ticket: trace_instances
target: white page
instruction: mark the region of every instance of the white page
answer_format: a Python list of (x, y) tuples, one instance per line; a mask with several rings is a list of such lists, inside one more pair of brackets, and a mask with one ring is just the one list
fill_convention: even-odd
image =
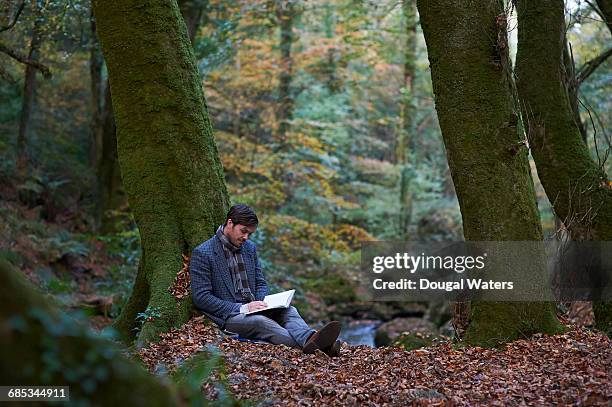
[(269, 295), (264, 298), (264, 302), (268, 303), (268, 308), (284, 307), (288, 307), (295, 292), (295, 290), (290, 290), (283, 292)]
[(293, 290), (290, 290), (266, 296), (263, 301), (268, 305), (267, 308), (254, 311), (248, 311), (248, 304), (243, 304), (240, 309), (240, 313), (247, 314), (263, 311), (267, 309), (280, 308), (285, 308), (289, 307), (295, 292), (294, 288)]

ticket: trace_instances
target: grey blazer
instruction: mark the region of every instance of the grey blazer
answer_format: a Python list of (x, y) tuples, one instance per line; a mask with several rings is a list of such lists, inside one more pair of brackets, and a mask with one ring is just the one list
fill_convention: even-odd
[[(218, 237), (214, 236), (192, 250), (189, 267), (193, 302), (195, 307), (223, 329), (226, 321), (229, 317), (239, 314), (239, 309), (242, 304), (236, 297), (233, 282), (221, 243)], [(255, 244), (247, 240), (242, 246), (240, 250), (245, 263), (249, 286), (256, 300), (261, 301), (268, 293), (268, 289), (257, 254)]]

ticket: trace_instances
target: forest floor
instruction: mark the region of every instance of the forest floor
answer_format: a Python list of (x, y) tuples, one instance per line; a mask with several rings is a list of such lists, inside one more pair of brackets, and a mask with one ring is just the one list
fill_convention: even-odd
[[(450, 343), (408, 351), (395, 347), (373, 348), (343, 344), (340, 357), (331, 359), (324, 354), (304, 355), (301, 351), (281, 346), (240, 342), (223, 335), (200, 317), (162, 336), (162, 341), (140, 351), (140, 356), (148, 370), (161, 375), (173, 371), (193, 356), (210, 351), (212, 345), (223, 353), (223, 364), (203, 388), (209, 398), (216, 398), (224, 387), (238, 399), (254, 401), (262, 405), (466, 405), (481, 404), (512, 405), (540, 405), (557, 404), (610, 405), (612, 398), (612, 341), (600, 333), (573, 325), (565, 334), (550, 337), (540, 336), (513, 342), (499, 349), (460, 347)], [(78, 217), (79, 211), (68, 211), (57, 216), (54, 222), (41, 222), (40, 207), (29, 209), (13, 201), (0, 200), (0, 251), (18, 265), (32, 282), (54, 298), (66, 310), (85, 310), (94, 329), (99, 329), (109, 324), (130, 291), (139, 253), (137, 233), (124, 233), (111, 238), (86, 233), (86, 223)], [(564, 322), (589, 325), (590, 316), (585, 307), (577, 307)], [(5, 199), (11, 191), (0, 188)]]
[(499, 405), (610, 405), (612, 398), (612, 341), (601, 333), (573, 326), (564, 334), (549, 336), (538, 335), (528, 340), (517, 340), (498, 349), (486, 349), (475, 347), (457, 347), (450, 343), (409, 351), (392, 347), (375, 348), (343, 344), (340, 357), (330, 358), (321, 352), (309, 355), (282, 345), (258, 344), (238, 341), (223, 335), (216, 328), (205, 323), (202, 317), (197, 317), (182, 327), (162, 335), (162, 340), (139, 352), (146, 367), (153, 372), (172, 371), (189, 358), (213, 346), (224, 354), (224, 373), (214, 375), (217, 384), (211, 380), (203, 388), (207, 397), (215, 399), (220, 381), (238, 399), (249, 399), (263, 405), (408, 405), (471, 405), (476, 404)]

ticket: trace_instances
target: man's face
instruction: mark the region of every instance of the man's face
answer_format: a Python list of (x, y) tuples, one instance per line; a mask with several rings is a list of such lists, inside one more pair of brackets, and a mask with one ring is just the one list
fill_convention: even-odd
[(250, 235), (256, 231), (256, 226), (247, 226), (240, 224), (234, 224), (230, 218), (223, 230), (224, 235), (229, 239), (231, 243), (238, 247), (240, 247), (245, 241), (249, 239)]

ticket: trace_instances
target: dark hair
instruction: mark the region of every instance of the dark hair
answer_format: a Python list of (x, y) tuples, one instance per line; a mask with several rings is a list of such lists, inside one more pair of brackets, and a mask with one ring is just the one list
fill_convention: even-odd
[(252, 208), (247, 205), (243, 204), (237, 204), (232, 206), (227, 214), (224, 226), (227, 225), (227, 222), (230, 218), (234, 224), (241, 224), (247, 226), (258, 226), (258, 219), (255, 213)]

